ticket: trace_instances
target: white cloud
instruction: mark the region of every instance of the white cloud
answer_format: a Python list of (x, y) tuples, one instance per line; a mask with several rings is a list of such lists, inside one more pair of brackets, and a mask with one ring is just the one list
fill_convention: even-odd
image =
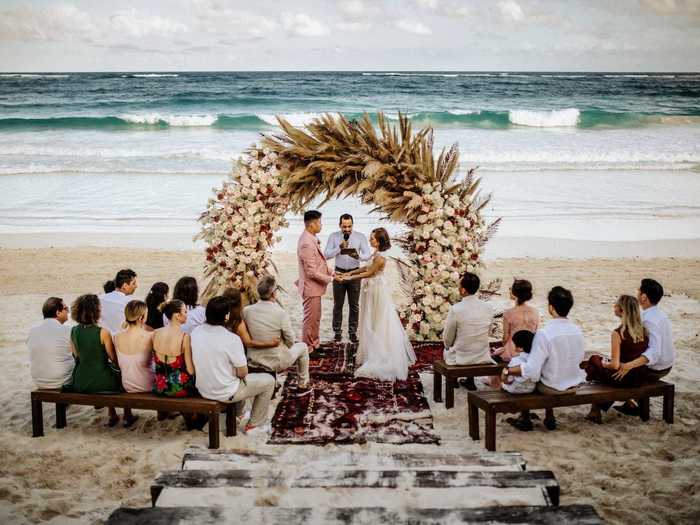
[(465, 17), (470, 15), (470, 10), (459, 2), (455, 0), (414, 0), (417, 8), (421, 10), (430, 12), (436, 15), (448, 17)]
[(382, 12), (379, 4), (375, 4), (362, 0), (344, 0), (337, 3), (341, 19), (336, 25), (341, 31), (356, 32), (366, 32), (370, 30), (373, 25), (373, 20), (377, 18)]
[(329, 32), (328, 28), (319, 21), (306, 14), (296, 14), (292, 15), (283, 15), (282, 20), (283, 26), (286, 31), (293, 36), (312, 37), (323, 36)]
[(102, 47), (112, 47), (123, 50), (126, 43), (136, 47), (143, 47), (128, 41), (133, 38), (158, 37), (171, 37), (188, 30), (186, 24), (164, 17), (140, 12), (134, 9), (114, 13), (106, 17), (84, 11), (74, 6), (66, 4), (47, 8), (25, 8), (11, 9), (0, 12), (0, 40), (76, 41), (86, 42)]
[(349, 18), (363, 18), (375, 13), (377, 8), (364, 1), (360, 0), (346, 0), (338, 3), (338, 10), (344, 15)]
[(678, 15), (696, 17), (700, 17), (700, 0), (639, 0), (642, 7), (650, 9), (661, 15)]
[(368, 31), (372, 26), (371, 22), (359, 21), (342, 21), (337, 24), (338, 28), (344, 31), (353, 32), (364, 32)]
[(216, 0), (194, 0), (193, 7), (197, 24), (204, 32), (225, 35), (227, 41), (258, 39), (263, 38), (276, 30), (279, 24), (271, 18), (242, 10), (231, 8), (228, 3)]
[(427, 35), (432, 34), (432, 30), (427, 26), (421, 22), (407, 19), (401, 19), (394, 22), (395, 27), (403, 31), (421, 35)]
[(498, 3), (498, 8), (502, 17), (505, 21), (512, 22), (517, 22), (521, 21), (525, 18), (525, 14), (523, 10), (519, 4), (514, 0), (505, 0)]

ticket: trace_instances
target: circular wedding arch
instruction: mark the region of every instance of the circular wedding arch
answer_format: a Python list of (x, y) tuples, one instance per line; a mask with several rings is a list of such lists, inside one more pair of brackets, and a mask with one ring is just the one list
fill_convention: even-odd
[(469, 170), (461, 181), (457, 180), (459, 153), (456, 143), (434, 158), (432, 127), (424, 128), (414, 134), (408, 116), (399, 113), (397, 124), (391, 124), (383, 113), (376, 113), (376, 124), (366, 112), (360, 120), (349, 120), (342, 115), (325, 114), (299, 129), (281, 117), (277, 117), (281, 132), (261, 135), (260, 144), (252, 144), (235, 163), (228, 178), (214, 192), (200, 218), (202, 229), (196, 237), (207, 242), (205, 275), (209, 280), (203, 296), (210, 297), (233, 285), (255, 300), (257, 278), (275, 271), (269, 249), (281, 239), (275, 234), (288, 225), (284, 215), (288, 212), (300, 213), (315, 199), (322, 197), (321, 205), (331, 199), (353, 197), (372, 206), (388, 220), (405, 224), (407, 231), (394, 239), (403, 250), (404, 256), (398, 260), (402, 288), (408, 300), (399, 313), (411, 337), (417, 340), (434, 340), (439, 338), (450, 305), (460, 299), (457, 282), (464, 271), (480, 272), (483, 264), (479, 255), (487, 240), (497, 229), (500, 218), (487, 225), (481, 213), (491, 197), (480, 197), (478, 190), (479, 181), (473, 168)]

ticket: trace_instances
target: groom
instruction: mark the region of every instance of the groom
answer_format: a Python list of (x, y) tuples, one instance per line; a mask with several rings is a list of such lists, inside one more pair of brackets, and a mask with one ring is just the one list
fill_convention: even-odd
[(328, 285), (334, 278), (334, 273), (329, 270), (326, 260), (319, 246), (320, 242), (316, 236), (321, 230), (321, 213), (315, 210), (305, 212), (304, 217), (305, 230), (301, 235), (298, 242), (297, 252), (299, 271), (299, 277), (296, 283), (303, 302), (304, 317), (302, 331), (302, 340), (307, 344), (310, 353), (319, 347), (319, 333), (321, 313), (321, 298), (324, 294)]

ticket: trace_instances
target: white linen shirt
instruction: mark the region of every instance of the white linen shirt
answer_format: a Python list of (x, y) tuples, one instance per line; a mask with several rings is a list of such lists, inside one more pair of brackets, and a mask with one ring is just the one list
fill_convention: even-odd
[[(526, 377), (520, 376), (508, 376), (513, 378), (513, 382), (509, 383), (504, 382), (502, 385), (503, 390), (515, 394), (525, 394), (534, 392), (536, 388), (536, 384), (537, 383)], [(509, 367), (522, 366), (526, 364), (530, 355), (525, 352), (521, 352), (510, 360), (507, 367)]]
[[(181, 325), (181, 331), (190, 335), (195, 328), (205, 323), (206, 321), (206, 311), (205, 307), (201, 305), (194, 306), (196, 307), (186, 306), (188, 312), (187, 321)], [(164, 327), (168, 326), (171, 323), (163, 313), (163, 321)]]
[(649, 340), (648, 348), (642, 355), (646, 357), (648, 361), (647, 367), (653, 370), (665, 370), (673, 366), (676, 354), (673, 341), (671, 324), (666, 313), (664, 312), (655, 305), (643, 311), (641, 315), (644, 327), (647, 329)]
[(489, 339), (489, 333), (494, 315), (493, 308), (487, 303), (472, 295), (466, 297), (451, 307), (446, 318), (443, 336), (443, 341), (445, 346), (444, 359), (448, 365), (461, 365), (493, 362), (490, 356)]
[(123, 330), (122, 324), (125, 322), (125, 306), (132, 298), (119, 290), (115, 290), (109, 293), (100, 295), (99, 297), (101, 308), (101, 314), (100, 325), (108, 330), (113, 335)]
[(56, 318), (47, 318), (37, 325), (31, 328), (26, 343), (29, 349), (30, 369), (32, 378), (37, 388), (57, 389), (68, 383), (71, 377), (75, 361), (71, 352), (69, 343), (71, 327), (61, 324)]
[(221, 401), (229, 401), (236, 393), (240, 384), (240, 380), (236, 375), (234, 368), (242, 367), (247, 365), (243, 344), (239, 336), (229, 331), (224, 327), (204, 324), (195, 328), (191, 335), (192, 357), (196, 373), (196, 386), (203, 398)]
[(548, 387), (558, 390), (563, 391), (576, 386), (585, 381), (586, 374), (579, 366), (585, 356), (583, 335), (579, 327), (565, 318), (556, 318), (551, 320), (542, 328), (537, 330), (527, 362), (521, 366), (522, 376), (535, 382), (540, 381)]
[(326, 260), (335, 258), (335, 266), (343, 270), (353, 270), (359, 268), (359, 261), (368, 261), (372, 255), (366, 236), (359, 232), (353, 230), (348, 240), (348, 247), (356, 249), (359, 256), (359, 260), (353, 258), (348, 255), (340, 255), (340, 244), (344, 239), (342, 231), (336, 231), (329, 236), (324, 253)]

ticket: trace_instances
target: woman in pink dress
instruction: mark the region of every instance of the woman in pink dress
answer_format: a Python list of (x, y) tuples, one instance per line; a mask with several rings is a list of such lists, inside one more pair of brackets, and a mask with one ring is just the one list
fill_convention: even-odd
[(493, 354), (502, 361), (507, 362), (518, 353), (512, 341), (512, 335), (521, 330), (526, 330), (535, 333), (538, 327), (540, 318), (539, 313), (535, 308), (526, 304), (532, 297), (532, 285), (528, 280), (515, 279), (511, 287), (510, 292), (511, 299), (515, 301), (515, 306), (505, 311), (503, 315), (503, 346), (495, 350)]
[(148, 312), (147, 305), (142, 301), (135, 300), (128, 302), (125, 308), (125, 315), (124, 330), (114, 336), (115, 345), (119, 366), (121, 370), (122, 386), (126, 392), (151, 392), (153, 384), (152, 354), (153, 344), (153, 333), (145, 330), (145, 323)]

